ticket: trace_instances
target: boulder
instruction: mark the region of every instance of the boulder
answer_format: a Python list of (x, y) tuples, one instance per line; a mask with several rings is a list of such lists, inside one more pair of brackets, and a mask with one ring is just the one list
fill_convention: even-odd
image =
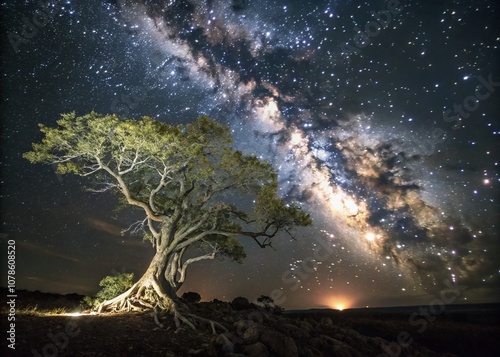
[(234, 351), (234, 343), (228, 338), (228, 334), (230, 337), (232, 336), (228, 333), (224, 334), (221, 334), (216, 338), (215, 343), (222, 351), (228, 353)]
[[(325, 355), (328, 355), (342, 357), (362, 357), (362, 354), (360, 353), (352, 347), (345, 343), (341, 341), (325, 335), (320, 335), (317, 341), (317, 347), (324, 352)], [(358, 346), (359, 350), (363, 350), (361, 346)]]
[(253, 325), (246, 329), (243, 335), (243, 340), (248, 344), (252, 344), (256, 343), (259, 339), (261, 335), (261, 330), (257, 325)]
[(310, 338), (310, 334), (308, 330), (304, 329), (302, 329), (294, 325), (289, 323), (284, 323), (286, 324), (279, 325), (278, 328), (279, 331), (291, 337), (295, 340), (306, 340)]
[(332, 329), (334, 326), (333, 322), (330, 317), (325, 317), (320, 320), (320, 327), (323, 329)]
[(300, 329), (308, 332), (309, 334), (313, 330), (313, 326), (309, 322), (305, 321), (300, 321), (302, 322), (298, 322), (297, 325)]
[(298, 357), (298, 350), (295, 342), (292, 338), (274, 330), (267, 330), (262, 333), (261, 340), (266, 346), (272, 354), (278, 357)]
[(309, 346), (310, 347), (305, 347), (303, 351), (300, 355), (306, 357), (323, 357), (324, 355), (318, 350), (314, 348)]
[(363, 335), (360, 333), (352, 329), (347, 329), (345, 334), (351, 337), (355, 340), (357, 340), (362, 342), (365, 344), (368, 342), (369, 338), (368, 336)]
[(244, 351), (247, 356), (252, 357), (268, 357), (270, 356), (269, 352), (267, 348), (264, 344), (260, 342), (256, 342), (256, 343), (246, 346), (245, 345)]

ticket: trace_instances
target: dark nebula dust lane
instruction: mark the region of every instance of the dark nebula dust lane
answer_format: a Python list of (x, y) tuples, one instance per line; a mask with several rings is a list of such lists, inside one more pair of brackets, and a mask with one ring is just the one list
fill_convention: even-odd
[[(149, 257), (147, 247), (131, 252), (137, 238), (116, 236), (117, 228), (128, 226), (130, 217), (113, 213), (113, 199), (80, 192), (81, 179), (56, 177), (50, 167), (31, 167), (19, 157), (37, 137), (36, 123), (53, 124), (60, 112), (75, 111), (80, 115), (92, 110), (129, 117), (152, 116), (168, 122), (185, 123), (204, 113), (225, 123), (233, 130), (236, 148), (270, 161), (279, 172), (281, 195), (313, 214), (314, 228), (301, 232), (298, 241), (281, 240), (275, 251), (262, 252), (248, 244), (249, 256), (243, 266), (212, 262), (195, 267), (185, 289), (199, 291), (205, 299), (260, 295), (282, 290), (284, 307), (405, 305), (428, 302), (450, 283), (468, 286), (456, 302), (497, 301), (500, 273), (498, 231), (499, 170), (498, 165), (499, 103), (499, 5), (493, 0), (475, 4), (460, 0), (443, 3), (396, 1), (327, 1), (174, 0), (168, 1), (90, 1), (92, 5), (69, 1), (53, 2), (59, 11), (25, 44), (11, 34), (22, 35), (24, 17), (31, 19), (39, 9), (37, 3), (1, 4), (5, 12), (4, 107), (3, 154), (5, 163), (3, 187), (4, 224), (3, 233), (27, 243), (23, 273), (30, 278), (38, 270), (38, 279), (68, 282), (69, 276), (79, 275), (78, 285), (92, 290), (99, 278), (123, 267), (140, 274)], [(46, 248), (66, 253), (69, 247), (77, 262), (51, 259)], [(37, 279), (20, 278), (29, 288)], [(96, 262), (89, 272), (83, 267), (90, 262)], [(25, 189), (18, 189), (19, 175)]]

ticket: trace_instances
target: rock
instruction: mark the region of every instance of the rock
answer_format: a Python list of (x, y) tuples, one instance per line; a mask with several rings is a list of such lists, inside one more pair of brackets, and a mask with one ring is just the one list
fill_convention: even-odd
[(277, 324), (277, 321), (274, 315), (263, 314), (264, 323), (267, 325)]
[(245, 354), (250, 357), (268, 357), (270, 356), (269, 352), (267, 348), (264, 344), (260, 342), (256, 342), (256, 343), (246, 346), (244, 349)]
[(295, 340), (306, 340), (310, 338), (310, 334), (308, 330), (302, 329), (292, 324), (288, 323), (278, 326), (278, 330), (291, 337)]
[[(332, 356), (345, 357), (362, 357), (362, 355), (356, 350), (343, 342), (326, 335), (322, 335), (314, 339), (314, 346), (323, 351), (324, 355)], [(357, 346), (360, 351), (362, 346)]]
[(337, 357), (357, 357), (362, 355), (357, 352), (357, 351), (349, 347), (349, 348), (344, 347), (340, 346), (335, 346), (333, 349), (333, 355)]
[(203, 354), (204, 350), (205, 349), (191, 349), (187, 351), (189, 355), (199, 356)]
[(305, 347), (304, 351), (299, 355), (306, 357), (323, 357), (324, 355), (318, 350), (314, 348), (309, 346), (310, 347)]
[(262, 333), (261, 340), (268, 348), (272, 354), (278, 357), (298, 357), (298, 350), (295, 342), (292, 338), (281, 333), (277, 331), (272, 330), (268, 330)]
[(386, 341), (380, 337), (370, 337), (367, 340), (367, 344), (370, 346), (379, 347), (383, 346), (381, 345), (387, 342)]
[(230, 303), (226, 302), (218, 302), (220, 303), (212, 304), (211, 307), (212, 309), (217, 311), (219, 312), (226, 313), (230, 314), (231, 313), (234, 311)]
[(334, 326), (333, 322), (330, 317), (325, 317), (320, 320), (320, 327), (323, 329), (332, 329)]
[(218, 346), (225, 352), (232, 352), (234, 349), (234, 345), (226, 335), (227, 334), (220, 334), (217, 338), (215, 342), (217, 346)]
[(174, 333), (177, 334), (185, 334), (186, 332), (185, 328), (181, 327), (180, 327), (176, 329)]
[(298, 327), (302, 330), (304, 330), (308, 332), (309, 334), (313, 330), (313, 326), (308, 322), (307, 321), (303, 321), (298, 323)]
[(239, 335), (242, 335), (249, 326), (247, 321), (245, 320), (240, 319), (233, 323), (233, 325)]
[(188, 354), (196, 356), (209, 357), (217, 357), (218, 355), (217, 351), (214, 346), (214, 345), (206, 343), (202, 344), (201, 344), (199, 348), (188, 351)]
[(357, 340), (361, 341), (366, 344), (368, 341), (369, 337), (361, 334), (358, 332), (352, 329), (347, 329), (346, 332), (347, 335), (351, 337), (355, 340)]
[(336, 333), (331, 336), (331, 337), (344, 343), (352, 346), (356, 344), (353, 339), (353, 338), (349, 336), (344, 332), (345, 333)]
[(243, 340), (248, 344), (254, 344), (259, 340), (261, 333), (260, 328), (255, 325), (248, 328), (247, 328), (243, 335)]

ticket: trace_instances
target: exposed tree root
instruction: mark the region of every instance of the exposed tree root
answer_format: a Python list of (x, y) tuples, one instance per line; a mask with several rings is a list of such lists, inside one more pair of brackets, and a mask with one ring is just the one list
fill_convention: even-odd
[[(220, 328), (224, 332), (228, 331), (226, 327), (219, 323), (213, 320), (202, 317), (195, 314), (189, 313), (185, 307), (179, 307), (176, 305), (174, 305), (174, 320), (177, 328), (180, 328), (182, 323), (186, 324), (194, 330), (196, 330), (195, 322), (196, 320), (211, 326), (212, 332), (214, 335), (217, 334), (216, 327)], [(181, 310), (186, 310), (185, 312)]]
[(97, 309), (97, 313), (101, 313), (107, 311), (113, 312), (126, 311), (136, 311), (141, 310), (141, 306), (137, 306), (136, 304), (142, 305), (136, 302), (135, 296), (132, 296), (138, 287), (138, 283), (136, 283), (128, 290), (114, 298), (103, 302), (98, 305)]
[(159, 327), (162, 328), (165, 326), (159, 321), (158, 314), (158, 309), (156, 305), (153, 310), (154, 310), (153, 316), (155, 324)]
[(106, 312), (119, 312), (144, 311), (153, 310), (153, 318), (156, 325), (162, 328), (165, 326), (159, 321), (158, 314), (161, 311), (173, 313), (174, 321), (177, 329), (181, 328), (183, 324), (188, 326), (193, 330), (197, 330), (196, 325), (196, 321), (210, 325), (213, 334), (217, 334), (217, 327), (224, 332), (228, 330), (221, 324), (215, 321), (190, 313), (188, 307), (176, 299), (172, 299), (168, 295), (164, 293), (156, 282), (152, 282), (151, 286), (147, 286), (138, 282), (127, 291), (112, 299), (102, 302), (96, 309), (98, 314)]
[(208, 323), (210, 324), (212, 329), (212, 332), (215, 336), (217, 334), (216, 329), (216, 327), (219, 327), (223, 332), (227, 332), (228, 330), (224, 326), (217, 322), (213, 320), (208, 319), (198, 316), (194, 314), (188, 314), (188, 316), (194, 319), (196, 319), (206, 323)]

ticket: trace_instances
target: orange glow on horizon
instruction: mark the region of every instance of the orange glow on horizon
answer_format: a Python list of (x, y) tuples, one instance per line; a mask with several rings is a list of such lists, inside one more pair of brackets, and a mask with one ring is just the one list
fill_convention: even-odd
[(339, 310), (340, 311), (353, 307), (355, 303), (354, 299), (346, 296), (331, 296), (327, 298), (325, 302), (327, 306), (333, 309)]

